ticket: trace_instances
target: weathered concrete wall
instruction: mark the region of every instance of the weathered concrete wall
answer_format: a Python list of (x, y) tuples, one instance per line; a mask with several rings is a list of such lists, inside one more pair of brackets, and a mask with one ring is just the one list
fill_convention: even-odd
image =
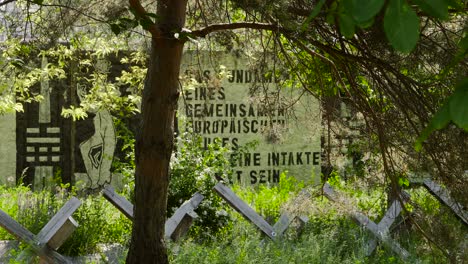
[[(70, 119), (61, 117), (62, 107), (79, 104), (81, 95), (88, 89), (87, 84), (78, 82), (76, 78), (78, 74), (68, 69), (69, 78), (61, 81), (49, 81), (45, 78), (33, 91), (40, 94), (45, 98), (40, 102), (24, 104), (24, 112), (11, 116), (5, 116), (0, 119), (0, 134), (2, 140), (0, 162), (1, 166), (0, 177), (0, 184), (12, 179), (12, 184), (21, 181), (32, 186), (36, 190), (41, 190), (45, 188), (52, 188), (59, 182), (76, 184), (80, 188), (96, 188), (112, 181), (111, 166), (117, 144), (116, 134), (111, 114), (105, 110), (89, 113), (87, 119), (74, 122)], [(43, 59), (42, 64), (46, 66), (47, 60)], [(120, 65), (114, 66), (120, 71)], [(114, 65), (107, 63), (111, 69)]]
[(0, 185), (13, 186), (16, 184), (16, 116), (13, 112), (13, 114), (0, 115), (0, 133), (1, 137), (0, 142)]
[[(179, 114), (185, 116), (185, 126), (202, 135), (204, 144), (208, 144), (216, 138), (235, 149), (252, 142), (258, 142), (256, 147), (241, 155), (235, 165), (234, 179), (244, 184), (262, 184), (278, 182), (281, 171), (288, 171), (290, 175), (307, 182), (319, 183), (320, 177), (320, 154), (321, 116), (318, 100), (290, 81), (286, 73), (280, 71), (277, 75), (270, 73), (274, 69), (278, 70), (278, 65), (273, 65), (273, 61), (262, 67), (251, 66), (247, 57), (231, 53), (205, 53), (187, 52), (184, 58), (183, 68), (186, 76), (184, 80), (185, 87), (179, 105)], [(202, 82), (197, 84), (190, 81), (190, 77)]]
[[(250, 65), (248, 59), (239, 55), (222, 53), (210, 54), (199, 54), (186, 52), (182, 72), (194, 78), (205, 77), (203, 85), (182, 81), (185, 87), (179, 103), (181, 120), (180, 129), (191, 128), (202, 135), (205, 145), (218, 138), (235, 149), (256, 141), (257, 145), (241, 155), (235, 165), (234, 179), (246, 184), (255, 184), (277, 183), (281, 172), (288, 171), (290, 175), (307, 182), (317, 183), (320, 178), (320, 155), (321, 115), (318, 101), (291, 82), (286, 74), (272, 75), (268, 72), (273, 69), (273, 64), (255, 68)], [(62, 107), (78, 104), (82, 95), (89, 89), (88, 84), (77, 81), (76, 74), (69, 71), (69, 78), (61, 81), (43, 81), (36, 89), (45, 99), (39, 103), (25, 104), (25, 112), (0, 119), (0, 130), (2, 137), (0, 183), (5, 184), (9, 178), (13, 185), (23, 174), (25, 183), (31, 184), (37, 190), (54, 186), (57, 176), (61, 176), (62, 181), (74, 183), (80, 188), (96, 188), (116, 179), (111, 170), (112, 161), (116, 155), (122, 155), (119, 150), (117, 135), (111, 115), (107, 110), (90, 113), (87, 119), (74, 122), (61, 116)], [(119, 75), (123, 67), (115, 57), (112, 62), (102, 63), (113, 77)], [(225, 67), (226, 78), (218, 78), (220, 66)], [(126, 122), (134, 126), (139, 122)]]

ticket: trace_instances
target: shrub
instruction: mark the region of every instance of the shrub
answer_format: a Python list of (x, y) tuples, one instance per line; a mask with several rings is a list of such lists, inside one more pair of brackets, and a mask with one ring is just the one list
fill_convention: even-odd
[(280, 182), (276, 185), (260, 185), (257, 187), (248, 187), (237, 185), (233, 187), (234, 192), (236, 192), (238, 196), (252, 207), (256, 211), (271, 223), (273, 223), (277, 221), (281, 214), (280, 208), (292, 197), (305, 187), (303, 182), (298, 181), (293, 177), (287, 176), (287, 171), (280, 174)]
[(221, 146), (221, 142), (217, 139), (205, 149), (202, 147), (202, 138), (198, 135), (186, 132), (177, 137), (177, 148), (171, 160), (171, 168), (168, 201), (168, 216), (172, 215), (177, 208), (185, 201), (191, 198), (196, 191), (204, 195), (204, 199), (196, 211), (199, 217), (191, 231), (193, 235), (200, 235), (205, 238), (207, 238), (219, 230), (225, 227), (230, 218), (223, 208), (225, 204), (221, 198), (212, 190), (218, 180), (230, 181), (232, 170), (227, 155), (229, 151), (227, 148)]

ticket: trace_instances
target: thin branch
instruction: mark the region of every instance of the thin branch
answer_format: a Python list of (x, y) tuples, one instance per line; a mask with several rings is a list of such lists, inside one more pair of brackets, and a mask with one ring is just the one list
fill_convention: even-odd
[(335, 73), (338, 80), (343, 89), (347, 91), (347, 89), (346, 85), (343, 80), (334, 62), (328, 58), (316, 52), (309, 48), (303, 43), (297, 39), (295, 38), (291, 38), (291, 40), (303, 50), (313, 57), (316, 57), (329, 64), (332, 68)]
[(65, 5), (57, 4), (41, 4), (41, 6), (48, 7), (54, 7), (63, 8), (71, 10), (92, 20), (94, 20), (101, 23), (108, 23), (108, 22), (104, 20), (88, 14), (87, 12), (83, 11), (80, 10), (74, 7), (69, 6)]
[[(129, 4), (131, 9), (135, 12), (135, 16), (137, 16), (137, 18), (143, 19), (148, 18), (148, 13), (141, 4), (140, 0), (129, 0)], [(148, 30), (151, 34), (153, 38), (160, 38), (161, 36), (161, 32), (156, 26), (154, 23), (152, 23), (149, 28)]]
[(192, 31), (190, 35), (194, 37), (204, 38), (207, 35), (214, 32), (226, 30), (243, 29), (254, 29), (263, 30), (276, 31), (280, 32), (285, 30), (284, 29), (274, 24), (267, 23), (245, 22), (239, 22), (237, 23), (227, 23), (213, 24), (206, 27), (202, 29)]
[(7, 0), (0, 2), (0, 7), (8, 4), (17, 1), (15, 0)]

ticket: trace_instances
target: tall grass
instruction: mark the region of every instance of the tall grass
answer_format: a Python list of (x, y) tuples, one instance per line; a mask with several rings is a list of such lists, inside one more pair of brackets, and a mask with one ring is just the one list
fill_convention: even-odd
[[(98, 244), (117, 243), (125, 245), (129, 239), (131, 227), (131, 222), (114, 207), (107, 202), (101, 195), (81, 198), (82, 204), (72, 216), (79, 225), (77, 228), (59, 249), (60, 253), (70, 256), (84, 255), (97, 252), (99, 248)], [(55, 193), (45, 192), (33, 192), (27, 187), (23, 186), (19, 186), (15, 188), (8, 188), (0, 187), (0, 209), (9, 215), (34, 234), (38, 233), (60, 208), (70, 199), (71, 195), (65, 188), (57, 188)], [(14, 240), (15, 238), (4, 229), (0, 227), (0, 240)]]
[[(294, 226), (288, 229), (284, 237), (277, 241), (272, 241), (238, 213), (228, 206), (222, 209), (232, 218), (224, 227), (210, 234), (210, 239), (201, 239), (197, 236), (188, 236), (178, 243), (168, 242), (170, 260), (174, 263), (345, 263), (403, 263), (393, 252), (380, 245), (370, 257), (364, 255), (366, 245), (371, 236), (365, 229), (353, 222), (349, 216), (350, 208), (340, 206), (327, 200), (318, 189), (307, 189), (310, 195), (304, 196), (300, 194), (303, 185), (283, 175), (279, 185), (254, 189), (234, 186), (234, 191), (272, 225), (276, 222), (282, 213), (296, 210), (296, 214), (309, 216), (309, 221), (301, 233), (297, 231)], [(409, 211), (411, 218), (438, 216), (438, 222), (428, 221), (417, 226), (409, 221), (402, 224), (392, 233), (392, 237), (423, 263), (463, 263), (466, 259), (466, 240), (467, 230), (426, 192), (422, 190), (412, 191), (413, 203)], [(100, 244), (118, 244), (127, 246), (131, 230), (131, 222), (101, 196), (80, 197), (82, 204), (73, 215), (79, 226), (58, 252), (71, 256), (99, 253)], [(46, 192), (34, 193), (24, 186), (8, 189), (0, 186), (0, 208), (14, 218), (32, 232), (37, 233), (69, 198), (71, 194), (61, 187), (53, 194)], [(354, 201), (351, 205), (370, 216), (377, 222), (382, 218), (384, 211), (379, 208), (384, 196), (375, 191), (368, 192), (357, 189), (349, 190), (342, 189), (343, 193), (352, 194), (349, 199)], [(447, 245), (453, 245), (452, 251), (447, 254), (432, 244), (419, 232), (418, 228), (426, 229), (437, 225), (437, 230), (447, 231), (443, 237)], [(0, 240), (15, 239), (0, 227)], [(416, 261), (410, 258), (409, 264)]]

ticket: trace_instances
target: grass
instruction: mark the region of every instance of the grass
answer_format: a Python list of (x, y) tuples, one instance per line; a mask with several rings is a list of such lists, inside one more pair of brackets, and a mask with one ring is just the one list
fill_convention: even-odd
[[(309, 190), (310, 196), (297, 195), (303, 186), (285, 177), (280, 185), (255, 189), (233, 186), (234, 191), (258, 212), (272, 225), (276, 222), (282, 212), (296, 210), (296, 214), (307, 215), (310, 220), (301, 233), (290, 227), (282, 240), (272, 241), (263, 235), (249, 222), (231, 208), (219, 208), (231, 216), (232, 220), (216, 233), (212, 233), (209, 239), (194, 232), (178, 243), (168, 242), (169, 256), (172, 263), (359, 263), (403, 263), (392, 252), (381, 246), (369, 257), (365, 256), (365, 248), (370, 235), (362, 228), (351, 221), (347, 213), (351, 208), (341, 207), (323, 198), (318, 191)], [(97, 195), (80, 198), (82, 204), (73, 216), (80, 225), (59, 250), (62, 254), (72, 256), (100, 253), (99, 244), (120, 244), (127, 247), (131, 231), (131, 222), (101, 196)], [(439, 208), (429, 194), (416, 190), (412, 194), (416, 203), (412, 207), (412, 217), (416, 218), (419, 214), (427, 216), (437, 216), (442, 225), (438, 228), (442, 230), (450, 240), (445, 243), (456, 246), (448, 257), (439, 249), (428, 242), (417, 229), (430, 227), (435, 221), (428, 221), (419, 226), (411, 225), (401, 225), (394, 233), (393, 238), (423, 263), (436, 263), (445, 262), (462, 263), (466, 258), (466, 253), (462, 243), (466, 237), (466, 227), (462, 226), (446, 212), (442, 215), (444, 208)], [(14, 218), (32, 232), (37, 233), (60, 207), (69, 199), (70, 193), (59, 187), (54, 194), (45, 192), (33, 193), (26, 187), (21, 186), (10, 189), (0, 187), (0, 208)], [(342, 189), (354, 202), (350, 204), (364, 212), (377, 222), (382, 216), (382, 194), (377, 191), (367, 192), (357, 188), (345, 190), (342, 185)], [(0, 227), (0, 240), (10, 240), (14, 238)]]
[[(131, 222), (114, 207), (109, 204), (101, 195), (80, 198), (82, 204), (72, 216), (79, 225), (78, 227), (59, 249), (60, 253), (70, 256), (76, 256), (96, 253), (99, 249), (99, 244), (117, 243), (125, 245), (129, 239), (131, 228)], [(57, 188), (56, 193), (42, 192), (36, 193), (31, 191), (28, 187), (20, 186), (19, 187), (7, 189), (0, 186), (0, 209), (9, 215), (22, 225), (36, 235), (42, 228), (72, 195), (63, 188)], [(14, 237), (1, 227), (0, 230), (0, 240), (14, 240)]]

